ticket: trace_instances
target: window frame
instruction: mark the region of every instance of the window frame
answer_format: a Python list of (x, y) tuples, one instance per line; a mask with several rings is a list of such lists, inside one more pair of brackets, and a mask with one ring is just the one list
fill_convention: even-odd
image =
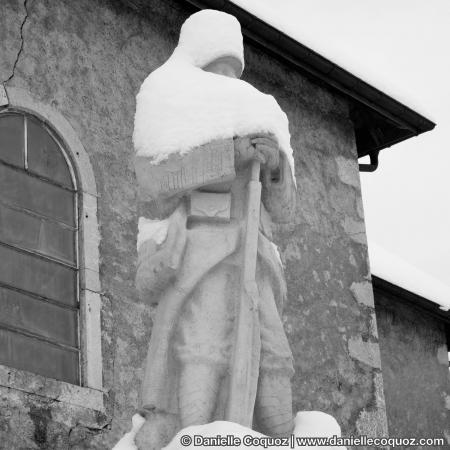
[(103, 390), (103, 367), (101, 343), (101, 294), (99, 274), (99, 231), (97, 217), (97, 190), (93, 171), (88, 155), (76, 133), (64, 116), (53, 107), (34, 99), (23, 89), (6, 87), (6, 101), (0, 102), (0, 114), (15, 112), (32, 116), (38, 119), (56, 140), (62, 149), (72, 175), (77, 193), (75, 206), (77, 210), (78, 228), (76, 247), (78, 266), (79, 332), (80, 346), (80, 385), (75, 385), (11, 367), (0, 365), (0, 386), (6, 387), (55, 399), (71, 404), (99, 411), (104, 411)]

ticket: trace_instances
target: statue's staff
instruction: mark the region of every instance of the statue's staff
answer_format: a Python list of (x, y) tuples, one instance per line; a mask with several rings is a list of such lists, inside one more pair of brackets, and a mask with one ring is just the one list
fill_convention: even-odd
[(256, 269), (261, 200), (260, 161), (255, 159), (251, 162), (250, 177), (247, 187), (247, 210), (245, 227), (243, 231), (243, 267), (241, 279), (241, 293), (237, 307), (235, 327), (235, 337), (231, 368), (229, 395), (226, 416), (226, 420), (252, 428), (256, 392), (256, 387), (251, 384), (256, 383), (259, 366), (259, 352), (255, 355), (255, 349), (261, 346), (255, 341), (260, 339), (259, 333), (256, 329), (258, 309), (257, 308), (259, 295), (256, 280)]

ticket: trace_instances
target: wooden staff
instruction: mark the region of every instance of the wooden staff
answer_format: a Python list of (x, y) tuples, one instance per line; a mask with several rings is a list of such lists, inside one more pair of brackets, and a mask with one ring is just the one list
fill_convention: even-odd
[(254, 353), (256, 345), (259, 350), (259, 332), (255, 327), (258, 314), (257, 307), (259, 295), (256, 280), (256, 269), (261, 197), (260, 168), (260, 161), (254, 159), (251, 163), (251, 173), (247, 189), (247, 211), (245, 228), (243, 234), (243, 262), (240, 300), (237, 308), (234, 349), (231, 368), (229, 396), (226, 416), (226, 420), (251, 428), (256, 395), (256, 386), (259, 367), (259, 351), (257, 357)]

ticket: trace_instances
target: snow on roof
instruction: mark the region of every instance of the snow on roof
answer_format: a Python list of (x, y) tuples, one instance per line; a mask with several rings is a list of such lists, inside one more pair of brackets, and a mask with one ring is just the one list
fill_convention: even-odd
[(428, 300), (439, 305), (441, 310), (450, 311), (450, 287), (439, 280), (415, 267), (396, 255), (391, 253), (373, 242), (369, 242), (369, 253), (371, 270), (372, 274), (392, 284), (403, 288)]
[[(356, 45), (348, 49), (348, 45), (343, 45), (342, 40), (332, 38), (329, 33), (323, 31), (327, 29), (327, 20), (332, 20), (322, 14), (320, 27), (317, 23), (317, 18), (302, 14), (303, 10), (302, 4), (298, 1), (298, 10), (292, 8), (292, 3), (283, 5), (278, 2), (274, 2), (258, 0), (231, 0), (230, 2), (238, 6), (293, 39), (319, 54), (374, 87), (424, 116), (433, 119), (431, 112), (420, 102), (420, 98), (413, 90), (408, 88), (403, 79), (395, 80), (394, 74), (387, 79), (374, 74), (373, 66), (371, 66), (367, 56), (359, 51)], [(377, 74), (382, 72), (384, 68), (379, 68)]]

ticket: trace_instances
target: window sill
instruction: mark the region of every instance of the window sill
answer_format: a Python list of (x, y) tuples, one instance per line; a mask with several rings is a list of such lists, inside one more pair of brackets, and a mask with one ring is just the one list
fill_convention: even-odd
[(97, 411), (104, 412), (103, 393), (102, 391), (86, 387), (73, 385), (65, 382), (45, 377), (29, 372), (12, 368), (0, 364), (0, 386), (9, 388), (44, 397), (65, 403)]

